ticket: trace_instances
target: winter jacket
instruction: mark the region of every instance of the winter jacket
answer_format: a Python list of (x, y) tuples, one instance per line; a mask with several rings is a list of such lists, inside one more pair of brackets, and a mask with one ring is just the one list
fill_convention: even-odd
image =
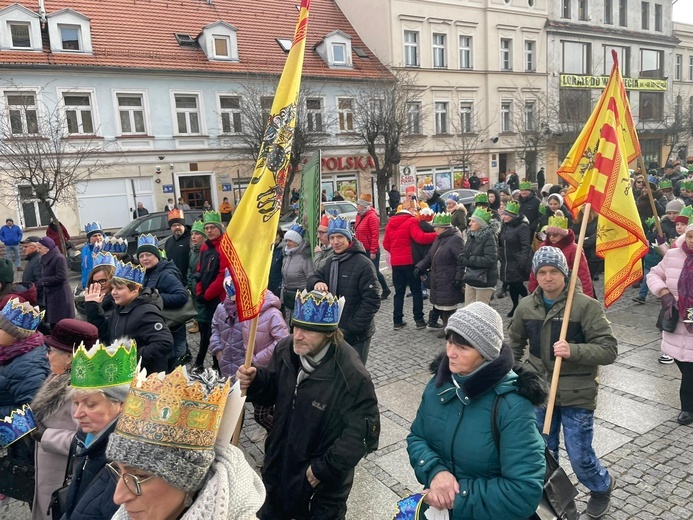
[(220, 246), (223, 234), (218, 239), (212, 240), (207, 239), (200, 249), (200, 253), (199, 262), (196, 269), (196, 280), (195, 296), (203, 296), (205, 304), (198, 303), (198, 322), (210, 323), (217, 306), (225, 297), (225, 290), (223, 286), (223, 281), (228, 263), (226, 259), (219, 251)]
[(200, 251), (200, 246), (194, 246), (191, 244), (189, 252), (189, 265), (188, 270), (186, 274), (186, 287), (190, 290), (193, 295), (195, 294), (197, 281), (196, 275), (197, 267), (199, 263)]
[[(41, 255), (37, 252), (35, 252), (26, 256), (26, 262), (22, 276), (22, 282), (26, 284), (30, 282), (34, 284), (42, 277), (43, 271), (43, 266), (41, 263)], [(45, 307), (44, 294), (43, 288), (37, 289), (38, 304), (43, 308)]]
[(7, 246), (14, 246), (18, 245), (21, 241), (23, 237), (23, 233), (21, 228), (17, 225), (13, 225), (12, 227), (4, 225), (0, 229), (0, 240)]
[[(369, 374), (359, 359), (357, 352), (345, 342), (325, 347), (330, 349), (317, 369), (297, 386), (297, 377), (301, 366), (299, 358), (293, 351), (293, 336), (289, 336), (278, 343), (268, 366), (259, 368), (247, 394), (249, 401), (262, 406), (276, 406), (273, 417), (274, 425), (267, 438), (262, 476), (267, 492), (267, 499), (262, 511), (272, 518), (308, 517), (322, 520), (345, 519), (346, 501), (352, 486), (355, 466), (377, 443), (380, 428), (376, 394)], [(310, 486), (305, 475), (309, 465), (320, 484), (314, 489)]]
[(0, 308), (3, 308), (10, 299), (18, 298), (20, 302), (28, 302), (33, 306), (39, 305), (36, 286), (32, 283), (28, 282), (23, 282), (19, 283), (15, 283), (5, 288), (10, 291), (0, 298)]
[(520, 196), (519, 200), (520, 206), (520, 214), (525, 216), (529, 223), (531, 234), (533, 235), (537, 228), (540, 216), (539, 210), (540, 200), (533, 191), (532, 191), (526, 199)]
[(429, 198), (426, 202), (431, 210), (435, 213), (441, 213), (446, 212), (446, 205), (438, 191), (434, 191), (433, 195)]
[(283, 260), (281, 272), (284, 289), (297, 290), (302, 291), (306, 286), (307, 279), (314, 273), (314, 268), (310, 252), (310, 246), (308, 241), (304, 240), (300, 245), (291, 251), (284, 250)]
[[(588, 266), (597, 263), (603, 262), (603, 259), (596, 255), (596, 247), (598, 224), (598, 219), (595, 217), (592, 221), (588, 222), (585, 235), (585, 239), (583, 245), (583, 250), (588, 262)], [(579, 235), (581, 224), (581, 222), (575, 222), (571, 228), (575, 236)], [(595, 275), (599, 273), (591, 271), (591, 275)]]
[(86, 288), (88, 282), (88, 278), (91, 271), (93, 267), (93, 245), (87, 242), (81, 250), (81, 284), (83, 288)]
[(280, 297), (281, 293), (282, 277), (281, 270), (283, 263), (283, 248), (276, 244), (273, 250), (268, 283), (268, 289), (278, 297)]
[(500, 277), (503, 282), (513, 283), (526, 281), (530, 272), (532, 255), (531, 248), (531, 233), (529, 228), (529, 224), (526, 217), (521, 215), (508, 222), (504, 222), (501, 227), (499, 238), (499, 250), (501, 265)]
[(89, 446), (85, 448), (84, 441), (86, 436), (84, 432), (78, 431), (73, 442), (75, 444), (74, 469), (73, 477), (68, 490), (66, 511), (61, 520), (110, 520), (119, 507), (112, 501), (116, 486), (116, 482), (110, 475), (109, 471), (105, 466), (108, 461), (106, 457), (106, 450), (109, 437), (115, 429), (117, 420), (107, 426)]
[(418, 219), (408, 212), (404, 211), (398, 213), (390, 219), (387, 225), (383, 242), (384, 249), (390, 253), (392, 267), (405, 266), (415, 266), (412, 254), (412, 240), (423, 245), (427, 245), (432, 244), (437, 235), (433, 232), (429, 233), (424, 232), (419, 226)]
[(184, 232), (179, 238), (172, 234), (166, 241), (164, 247), (167, 259), (173, 262), (180, 272), (182, 274), (187, 276), (190, 258), (190, 231), (186, 228)]
[[(545, 213), (540, 215), (535, 231), (538, 232), (545, 226), (548, 226), (549, 218), (553, 217), (555, 213), (547, 206), (545, 206)], [(563, 214), (563, 215), (568, 221), (568, 227), (570, 228), (573, 223), (573, 219), (572, 214), (564, 204), (559, 209)]]
[(182, 274), (174, 263), (170, 260), (161, 259), (154, 267), (147, 269), (143, 282), (143, 287), (157, 290), (162, 300), (164, 309), (175, 309), (183, 307), (187, 303), (189, 294), (182, 282)]
[(322, 268), (327, 261), (335, 253), (330, 245), (323, 247), (322, 245), (320, 251), (315, 253), (313, 258), (314, 270), (318, 270)]
[(455, 306), (464, 301), (461, 289), (453, 285), (452, 280), (454, 280), (457, 269), (457, 259), (464, 249), (464, 241), (460, 232), (456, 227), (450, 227), (440, 234), (433, 243), (425, 258), (415, 266), (423, 273), (428, 272), (428, 278), (430, 285), (430, 300), (432, 304), (442, 306)]
[(166, 371), (168, 367), (168, 360), (173, 354), (173, 338), (161, 313), (163, 306), (162, 300), (158, 293), (148, 288), (143, 288), (140, 294), (128, 305), (123, 307), (116, 304), (110, 316), (106, 316), (101, 305), (95, 302), (86, 302), (85, 306), (88, 322), (96, 326), (99, 330), (99, 338), (105, 337), (107, 344), (119, 338), (126, 337), (134, 339), (137, 343), (138, 355), (142, 360), (142, 367), (147, 369), (147, 373)]
[[(333, 255), (322, 268), (309, 277), (306, 288), (312, 291), (316, 283), (322, 282), (327, 284), (331, 293), (336, 296), (345, 298), (345, 304), (340, 317), (339, 327), (344, 333), (345, 341), (351, 344), (362, 342), (374, 335), (375, 329), (374, 317), (380, 307), (380, 286), (377, 280), (375, 268), (360, 242), (355, 239), (341, 255)], [(338, 283), (336, 288), (330, 286), (330, 272), (332, 264), (346, 255), (351, 255), (348, 259), (340, 261), (338, 271)]]
[[(668, 250), (660, 262), (650, 270), (647, 276), (647, 284), (650, 291), (656, 296), (660, 296), (662, 291), (667, 288), (677, 301), (676, 311), (678, 308), (678, 283), (686, 258), (686, 254), (680, 246)], [(661, 351), (679, 361), (688, 362), (693, 362), (693, 336), (687, 331), (685, 322), (680, 317), (676, 328), (673, 333), (662, 331)]]
[[(44, 382), (49, 373), (49, 366), (46, 347), (41, 345), (25, 353), (13, 358), (4, 364), (0, 366), (0, 417), (9, 416), (12, 410), (19, 408), (23, 405), (30, 403)], [(44, 338), (40, 333), (35, 333), (41, 337), (36, 337), (37, 343), (43, 343), (38, 340)]]
[(376, 255), (379, 249), (379, 240), (380, 224), (378, 215), (375, 209), (371, 207), (362, 215), (357, 214), (355, 221), (355, 236), (358, 241), (362, 243), (366, 251), (370, 255)]
[(452, 213), (451, 222), (452, 226), (457, 228), (461, 234), (465, 232), (468, 224), (467, 213), (466, 209), (463, 204), (458, 204), (456, 208)]
[[(575, 407), (591, 410), (596, 409), (598, 365), (612, 364), (617, 356), (617, 341), (613, 334), (611, 325), (598, 301), (585, 295), (576, 287), (566, 339), (570, 346), (570, 358), (563, 360), (560, 373), (556, 402), (557, 406)], [(567, 284), (564, 290), (556, 299), (548, 312), (544, 309), (543, 290), (539, 288), (529, 296), (522, 299), (515, 311), (514, 318), (510, 325), (506, 340), (513, 349), (516, 361), (522, 359), (528, 346), (528, 364), (536, 370), (547, 382), (551, 381), (555, 359), (552, 346), (559, 339), (568, 291)]]
[(67, 262), (65, 256), (63, 256), (57, 246), (42, 256), (40, 261), (43, 267), (43, 272), (41, 277), (36, 283), (37, 288), (43, 289), (45, 301), (46, 311), (44, 321), (50, 324), (54, 324), (65, 318), (74, 318), (75, 314), (74, 301), (74, 297), (69, 283), (68, 276)]
[[(559, 248), (563, 252), (568, 264), (569, 268), (572, 269), (577, 249), (577, 245), (575, 242), (575, 236), (573, 230), (568, 230), (568, 235), (564, 237), (557, 243), (552, 243), (548, 237), (545, 240), (540, 247), (550, 246)], [(584, 294), (594, 298), (595, 296), (590, 271), (584, 251), (581, 254), (578, 272), (578, 275)], [(529, 292), (534, 292), (538, 285), (535, 274), (530, 271), (529, 283), (528, 288)]]
[[(411, 246), (412, 258), (415, 265), (425, 258), (433, 243), (427, 244), (421, 244), (417, 242), (412, 238), (410, 241)], [(418, 223), (419, 229), (425, 233), (435, 233), (435, 228), (428, 222), (421, 219)]]
[[(513, 370), (513, 358), (511, 348), (504, 346), (499, 357), (468, 376), (454, 376), (460, 385), (458, 390), (454, 384), (447, 357), (443, 355), (434, 378), (427, 385), (407, 440), (409, 457), (417, 479), (427, 489), (436, 475), (443, 471), (452, 472), (459, 484), (460, 492), (456, 494), (450, 518), (454, 520), (516, 520), (529, 518), (537, 508), (542, 496), (545, 467), (544, 442), (537, 427), (534, 406), (544, 403), (547, 394), (546, 386), (536, 374), (526, 371), (519, 377)], [(492, 412), (495, 399), (499, 399), (496, 420), (499, 436), (500, 453), (494, 441), (492, 431)]]
[(468, 234), (468, 239), (462, 252), (457, 259), (457, 271), (454, 279), (459, 280), (463, 280), (466, 268), (486, 268), (487, 283), (484, 287), (491, 288), (495, 288), (498, 277), (498, 247), (497, 236), (493, 227), (489, 225), (485, 228)]
[[(46, 230), (46, 236), (47, 236), (54, 240), (55, 243), (59, 248), (60, 244), (60, 235), (57, 228), (53, 222), (50, 222)], [(62, 231), (63, 237), (66, 242), (70, 240), (70, 235), (66, 228), (61, 223), (60, 227)]]

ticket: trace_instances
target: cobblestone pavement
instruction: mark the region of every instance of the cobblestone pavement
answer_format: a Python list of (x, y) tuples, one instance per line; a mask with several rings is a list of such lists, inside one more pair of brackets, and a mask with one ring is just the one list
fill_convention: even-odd
[[(619, 341), (619, 357), (613, 365), (601, 368), (599, 401), (595, 421), (595, 444), (598, 455), (617, 480), (610, 513), (605, 519), (693, 519), (693, 428), (678, 425), (675, 420), (679, 410), (679, 372), (675, 365), (658, 364), (660, 336), (654, 325), (659, 307), (652, 295), (645, 306), (630, 302), (637, 290), (631, 289), (607, 312)], [(445, 346), (434, 332), (415, 330), (411, 310), (411, 298), (405, 299), (405, 319), (410, 324), (398, 331), (392, 329), (392, 297), (383, 303), (377, 317), (377, 331), (372, 342), (368, 366), (376, 387), (381, 412), (382, 430), (379, 449), (359, 464), (349, 502), (348, 520), (390, 520), (398, 498), (421, 489), (409, 465), (406, 449), (406, 437), (429, 376), (427, 365)], [(240, 443), (252, 465), (259, 468), (262, 458), (262, 445), (251, 442), (248, 436), (255, 430), (251, 413), (247, 415)], [(28, 507), (9, 500), (0, 510), (0, 519), (24, 520), (29, 517)], [(505, 317), (510, 308), (510, 298), (492, 301), (493, 306)], [(585, 488), (578, 484), (580, 507), (585, 508)], [(597, 290), (603, 295), (603, 283), (597, 282)], [(575, 481), (564, 457), (561, 461)], [(383, 265), (383, 272), (388, 275), (387, 267)]]

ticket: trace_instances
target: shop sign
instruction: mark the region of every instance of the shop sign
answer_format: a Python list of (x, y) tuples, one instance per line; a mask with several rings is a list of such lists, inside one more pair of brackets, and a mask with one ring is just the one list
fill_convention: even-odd
[[(609, 76), (590, 76), (580, 75), (560, 74), (560, 88), (585, 88), (604, 89), (608, 83)], [(660, 79), (638, 78), (623, 78), (623, 80), (626, 90), (666, 91), (668, 88), (668, 81)]]
[(366, 170), (376, 168), (372, 157), (368, 156), (347, 156), (345, 157), (322, 157), (322, 169), (330, 171), (359, 170)]
[(405, 166), (400, 168), (400, 180), (399, 187), (401, 192), (405, 192), (407, 187), (416, 185), (416, 166)]

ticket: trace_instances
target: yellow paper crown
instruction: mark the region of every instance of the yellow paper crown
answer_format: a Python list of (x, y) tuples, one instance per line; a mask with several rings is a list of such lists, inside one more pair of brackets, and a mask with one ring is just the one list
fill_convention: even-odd
[(193, 450), (213, 449), (229, 391), (230, 379), (215, 381), (205, 386), (199, 381), (191, 382), (184, 367), (179, 367), (169, 374), (155, 373), (147, 376), (146, 370), (142, 370), (133, 381), (122, 412), (116, 427), (116, 432), (124, 437), (154, 444)]

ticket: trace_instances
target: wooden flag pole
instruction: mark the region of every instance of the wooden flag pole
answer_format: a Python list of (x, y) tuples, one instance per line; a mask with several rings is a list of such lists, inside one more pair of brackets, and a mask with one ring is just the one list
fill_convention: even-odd
[[(259, 315), (254, 317), (251, 321), (248, 346), (245, 357), (244, 366), (247, 369), (251, 367), (254, 353), (255, 344)], [(243, 420), (243, 413), (238, 421), (233, 435), (232, 442), (233, 446), (238, 446)], [(246, 396), (246, 391), (242, 390), (241, 396)]]
[[(583, 217), (569, 284), (569, 289), (567, 297), (562, 325), (560, 332), (559, 341), (565, 340), (569, 324), (575, 289), (578, 277), (578, 272), (583, 250), (584, 241), (591, 210), (591, 203), (586, 203), (583, 208)], [(543, 430), (543, 435), (549, 435), (555, 403), (562, 361), (563, 357), (556, 357), (555, 359), (550, 391), (549, 400), (547, 406)]]
[(649, 177), (645, 170), (644, 160), (641, 154), (638, 157), (638, 164), (643, 172), (643, 176), (645, 177), (645, 184), (649, 199), (653, 215), (655, 219), (655, 224), (658, 232), (658, 236), (663, 237), (663, 232), (661, 227), (660, 220), (656, 207), (652, 192), (650, 186)]

